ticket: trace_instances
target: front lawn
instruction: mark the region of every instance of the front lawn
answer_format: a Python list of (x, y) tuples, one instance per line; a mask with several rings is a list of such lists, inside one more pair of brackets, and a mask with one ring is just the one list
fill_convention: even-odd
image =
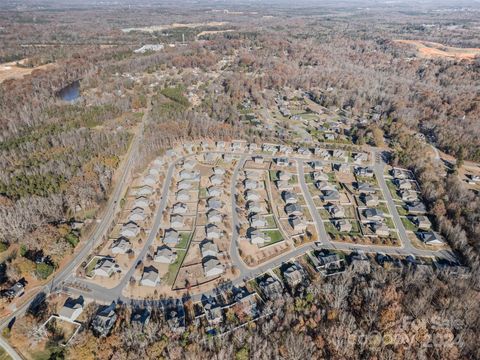
[(168, 272), (165, 277), (166, 278), (165, 280), (168, 285), (173, 285), (174, 282), (177, 274), (181, 265), (186, 254), (186, 250), (177, 250), (177, 258), (174, 263), (170, 264), (168, 270)]

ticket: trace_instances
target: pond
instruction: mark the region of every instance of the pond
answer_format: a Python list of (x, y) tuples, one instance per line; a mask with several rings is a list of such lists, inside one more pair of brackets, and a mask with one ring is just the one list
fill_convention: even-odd
[(57, 93), (57, 97), (65, 101), (72, 102), (76, 101), (80, 96), (80, 81), (76, 80), (59, 91)]

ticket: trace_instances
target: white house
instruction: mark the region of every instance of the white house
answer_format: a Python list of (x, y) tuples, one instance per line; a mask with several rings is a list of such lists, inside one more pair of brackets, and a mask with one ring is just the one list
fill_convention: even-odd
[(114, 259), (106, 257), (100, 259), (95, 266), (93, 272), (95, 276), (108, 277), (110, 277), (113, 273), (119, 269), (119, 268)]
[(184, 214), (187, 212), (188, 208), (186, 204), (181, 202), (178, 202), (174, 204), (172, 208), (172, 214)]
[(142, 276), (140, 283), (142, 286), (146, 286), (153, 287), (157, 286), (160, 281), (160, 279), (158, 271), (155, 267), (151, 266), (147, 267), (145, 267)]
[(282, 197), (286, 204), (292, 204), (297, 203), (298, 199), (298, 196), (294, 193), (290, 191), (285, 191), (282, 193)]
[(246, 179), (244, 183), (245, 189), (257, 189), (258, 187), (258, 182), (256, 180), (250, 179)]
[(184, 219), (182, 215), (178, 214), (173, 214), (175, 215), (171, 215), (170, 220), (171, 227), (174, 229), (178, 229), (183, 227), (184, 225)]
[(133, 208), (137, 208), (137, 207), (141, 208), (145, 208), (149, 206), (149, 202), (148, 198), (144, 196), (139, 196), (141, 197), (137, 197), (134, 201)]
[(226, 171), (224, 168), (216, 166), (216, 167), (213, 168), (213, 173), (216, 175), (224, 175)]
[(157, 182), (157, 176), (153, 174), (149, 174), (143, 178), (142, 185), (150, 186), (153, 187)]
[(221, 175), (215, 175), (217, 174), (210, 176), (210, 180), (213, 186), (214, 185), (222, 185), (224, 182), (223, 176)]
[(123, 224), (122, 228), (120, 232), (120, 235), (127, 238), (132, 238), (137, 236), (140, 232), (140, 228), (135, 222), (131, 221), (127, 222), (128, 223)]
[(189, 180), (182, 180), (178, 182), (177, 185), (178, 190), (187, 190), (192, 188), (192, 182)]
[(119, 237), (119, 238), (115, 240), (110, 248), (111, 252), (116, 255), (117, 254), (124, 254), (128, 252), (131, 248), (131, 244), (129, 240), (127, 238), (123, 237)]
[(441, 245), (445, 244), (445, 242), (441, 236), (437, 233), (433, 231), (429, 231), (425, 232), (422, 232), (418, 233), (419, 236), (422, 241), (427, 245)]
[(259, 195), (256, 191), (252, 190), (247, 190), (245, 193), (245, 199), (248, 201), (256, 201), (260, 200), (260, 196)]
[(176, 200), (180, 202), (186, 201), (190, 200), (190, 196), (188, 191), (184, 189), (179, 191), (176, 194)]
[(165, 244), (169, 246), (175, 246), (178, 244), (179, 240), (179, 234), (176, 230), (172, 229), (170, 229), (165, 232), (164, 240), (163, 238), (164, 245)]
[(146, 216), (145, 213), (144, 209), (140, 207), (137, 207), (132, 209), (129, 215), (128, 220), (134, 222), (144, 221)]
[(83, 311), (83, 309), (84, 301), (82, 296), (78, 297), (80, 298), (74, 299), (69, 297), (65, 302), (63, 306), (60, 310), (58, 314), (59, 317), (64, 320), (69, 322), (73, 322), (80, 316)]
[(154, 259), (154, 261), (159, 263), (170, 264), (174, 263), (177, 258), (177, 254), (173, 252), (171, 248), (165, 245), (158, 247)]
[(211, 186), (207, 188), (207, 192), (208, 196), (212, 197), (216, 197), (221, 195), (223, 191), (222, 190), (221, 188), (215, 186)]
[(251, 232), (249, 236), (252, 244), (262, 245), (266, 242), (270, 241), (270, 238), (266, 234), (259, 230), (255, 230)]
[(267, 223), (266, 219), (262, 216), (258, 214), (254, 214), (249, 218), (250, 224), (250, 226), (255, 228), (264, 227), (268, 224)]
[(200, 250), (203, 258), (210, 257), (217, 257), (218, 255), (218, 248), (216, 244), (213, 241), (209, 240), (205, 240), (200, 243)]
[(206, 225), (206, 238), (209, 239), (219, 239), (221, 235), (221, 230), (214, 224), (210, 224)]
[(203, 264), (204, 272), (206, 277), (215, 276), (222, 274), (225, 270), (224, 267), (217, 258), (213, 257), (209, 257), (205, 259), (204, 258)]
[(138, 196), (149, 196), (153, 193), (153, 189), (151, 186), (145, 185), (136, 189), (135, 194)]
[(212, 209), (207, 212), (207, 218), (209, 223), (220, 223), (222, 220), (223, 219), (222, 214), (218, 211), (214, 209)]

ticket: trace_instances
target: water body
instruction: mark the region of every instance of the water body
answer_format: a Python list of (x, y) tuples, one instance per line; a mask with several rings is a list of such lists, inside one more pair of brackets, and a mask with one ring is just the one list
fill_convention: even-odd
[(80, 98), (80, 81), (76, 80), (62, 89), (57, 93), (57, 96), (61, 99), (68, 102), (74, 102), (78, 99)]

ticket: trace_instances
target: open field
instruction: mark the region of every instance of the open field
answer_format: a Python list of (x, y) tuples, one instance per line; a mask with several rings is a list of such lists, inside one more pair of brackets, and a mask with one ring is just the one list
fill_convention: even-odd
[(36, 67), (24, 67), (20, 66), (25, 62), (25, 58), (24, 60), (0, 64), (0, 84), (6, 80), (13, 79), (18, 79), (30, 74), (35, 70), (46, 69), (54, 66), (53, 64), (49, 64), (43, 65)]
[(222, 26), (227, 24), (227, 22), (206, 22), (204, 23), (174, 23), (167, 25), (158, 25), (143, 27), (129, 28), (125, 28), (121, 30), (126, 33), (135, 31), (151, 33), (170, 29), (187, 28), (207, 27), (211, 27)]
[(439, 43), (423, 41), (411, 40), (395, 40), (396, 43), (411, 45), (416, 46), (419, 56), (423, 58), (446, 58), (462, 60), (473, 60), (480, 55), (480, 48), (460, 48), (445, 46)]

